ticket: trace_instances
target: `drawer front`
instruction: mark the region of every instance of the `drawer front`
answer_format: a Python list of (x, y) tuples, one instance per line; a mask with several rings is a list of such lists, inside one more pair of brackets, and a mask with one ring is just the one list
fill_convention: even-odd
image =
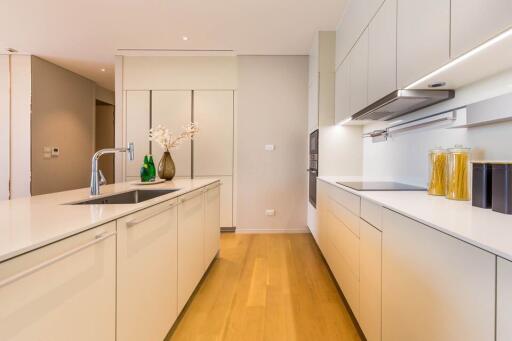
[(331, 199), (329, 202), (329, 209), (331, 213), (353, 232), (352, 233), (359, 237), (359, 223), (360, 219), (358, 215), (356, 215), (351, 211), (337, 201), (331, 197)]
[(331, 186), (329, 193), (331, 198), (337, 202), (342, 205), (358, 217), (360, 216), (360, 197), (347, 191), (335, 186)]
[(383, 208), (379, 205), (365, 199), (361, 199), (361, 218), (372, 225), (376, 228), (382, 231), (381, 224), (382, 226), (382, 212)]
[(344, 259), (348, 266), (348, 271), (350, 271), (355, 278), (359, 279), (359, 238), (341, 221), (331, 213), (331, 217), (329, 227), (329, 239)]
[(353, 274), (348, 263), (345, 260), (345, 259), (338, 251), (335, 247), (331, 247), (331, 255), (332, 261), (330, 264), (331, 269), (335, 277), (337, 282), (349, 304), (352, 311), (357, 318), (359, 318), (359, 281)]
[(4, 262), (0, 264), (0, 340), (50, 340), (54, 341), (81, 340), (115, 340), (116, 257), (115, 252), (116, 239), (115, 235), (116, 223), (112, 222), (65, 239)]

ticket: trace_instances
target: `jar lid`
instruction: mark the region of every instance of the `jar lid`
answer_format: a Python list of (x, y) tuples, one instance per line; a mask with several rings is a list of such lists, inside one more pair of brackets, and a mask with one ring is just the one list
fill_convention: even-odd
[(449, 147), (448, 152), (452, 153), (463, 152), (470, 152), (471, 150), (471, 148), (467, 147), (463, 147), (463, 145), (456, 145), (452, 148), (450, 148)]
[(436, 147), (432, 149), (428, 152), (433, 153), (446, 153), (447, 150), (444, 148), (440, 147)]

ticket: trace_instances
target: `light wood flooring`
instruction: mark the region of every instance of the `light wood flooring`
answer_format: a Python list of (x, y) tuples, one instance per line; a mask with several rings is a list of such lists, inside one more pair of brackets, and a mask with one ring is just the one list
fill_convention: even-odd
[(307, 341), (328, 340), (360, 340), (358, 333), (341, 298), (311, 235), (307, 234), (244, 234), (224, 233), (221, 238), (221, 251), (169, 337), (171, 341), (192, 340), (231, 340), (236, 341), (269, 340), (302, 340)]

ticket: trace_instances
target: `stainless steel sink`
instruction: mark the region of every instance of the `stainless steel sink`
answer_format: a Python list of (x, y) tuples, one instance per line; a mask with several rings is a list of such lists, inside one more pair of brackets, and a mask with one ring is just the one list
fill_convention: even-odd
[(110, 204), (135, 204), (177, 191), (180, 189), (170, 189), (168, 190), (137, 190), (95, 198), (72, 203), (68, 203), (71, 205), (87, 205)]

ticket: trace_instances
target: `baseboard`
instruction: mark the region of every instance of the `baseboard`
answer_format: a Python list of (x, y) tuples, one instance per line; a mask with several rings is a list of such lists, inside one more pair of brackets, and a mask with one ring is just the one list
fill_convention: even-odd
[(238, 227), (235, 232), (238, 233), (253, 233), (255, 234), (259, 233), (263, 234), (274, 233), (310, 233), (310, 231), (307, 227), (303, 228), (242, 228)]
[(222, 232), (236, 232), (236, 227), (234, 226), (232, 227), (221, 227), (220, 230)]

